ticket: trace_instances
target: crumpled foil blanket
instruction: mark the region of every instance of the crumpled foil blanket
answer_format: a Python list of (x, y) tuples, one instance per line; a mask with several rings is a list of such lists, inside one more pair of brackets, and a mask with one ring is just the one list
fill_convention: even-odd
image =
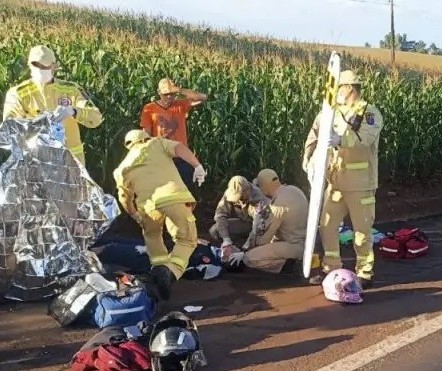
[(54, 295), (64, 288), (74, 283), (78, 277), (91, 272), (101, 270), (100, 264), (94, 253), (87, 250), (100, 228), (119, 213), (118, 205), (114, 197), (105, 193), (91, 178), (82, 164), (77, 161), (68, 149), (55, 139), (51, 133), (51, 122), (47, 113), (34, 120), (5, 120), (0, 128), (0, 148), (11, 151), (9, 157), (0, 167), (0, 297), (23, 301), (37, 300)]

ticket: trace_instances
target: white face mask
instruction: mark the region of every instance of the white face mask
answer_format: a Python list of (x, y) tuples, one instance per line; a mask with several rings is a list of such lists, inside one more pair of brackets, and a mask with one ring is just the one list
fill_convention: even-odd
[(344, 105), (346, 102), (346, 96), (342, 94), (338, 94), (336, 98), (336, 103), (342, 105)]
[(33, 66), (30, 66), (32, 79), (33, 79), (36, 84), (43, 85), (48, 83), (54, 78), (52, 70), (48, 69), (48, 70), (41, 69), (37, 67)]

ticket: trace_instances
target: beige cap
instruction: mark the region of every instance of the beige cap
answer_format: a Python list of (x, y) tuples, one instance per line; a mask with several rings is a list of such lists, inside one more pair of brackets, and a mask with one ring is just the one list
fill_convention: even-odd
[(245, 195), (248, 198), (250, 191), (250, 184), (246, 178), (242, 176), (233, 176), (228, 183), (228, 187), (225, 193), (226, 198), (228, 202), (238, 203)]
[(178, 93), (180, 90), (173, 82), (172, 80), (165, 78), (164, 78), (160, 80), (158, 86), (158, 90), (159, 94), (165, 94)]
[(30, 51), (28, 59), (28, 63), (29, 65), (33, 65), (33, 63), (38, 63), (46, 67), (49, 67), (56, 64), (57, 61), (54, 52), (49, 48), (43, 45), (37, 45), (39, 46), (32, 47)]
[(268, 169), (268, 168), (260, 171), (256, 179), (256, 185), (261, 188), (267, 184), (271, 183), (271, 182), (279, 180), (279, 176), (278, 175), (273, 169)]
[(344, 70), (346, 71), (341, 72), (339, 81), (339, 85), (360, 85), (361, 83), (360, 77), (356, 75), (353, 71), (349, 70)]
[(145, 139), (150, 138), (149, 134), (143, 130), (135, 129), (134, 130), (130, 130), (125, 136), (124, 140), (124, 144), (127, 149), (129, 149), (135, 144)]

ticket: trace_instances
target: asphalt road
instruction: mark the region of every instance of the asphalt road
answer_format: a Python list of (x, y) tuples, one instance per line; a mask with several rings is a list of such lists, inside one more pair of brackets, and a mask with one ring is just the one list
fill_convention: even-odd
[[(172, 310), (180, 310), (186, 305), (203, 305), (203, 311), (190, 315), (197, 321), (209, 365), (205, 370), (291, 370), (314, 371), (328, 366), (375, 344), (426, 322), (442, 314), (442, 217), (413, 222), (411, 225), (421, 227), (431, 239), (431, 251), (429, 255), (412, 261), (387, 261), (377, 256), (375, 287), (365, 293), (363, 305), (345, 306), (327, 301), (323, 296), (321, 288), (296, 283), (291, 279), (272, 275), (252, 272), (225, 275), (221, 279), (209, 282), (180, 280), (174, 288), (172, 299), (160, 307), (160, 315)], [(46, 315), (47, 303), (10, 303), (0, 306), (0, 370), (61, 370), (66, 368), (71, 356), (95, 333), (96, 329), (76, 327), (62, 328), (51, 318)], [(407, 370), (408, 365), (414, 370), (421, 370), (440, 364), (442, 352), (438, 352), (437, 345), (442, 343), (441, 332), (437, 333), (361, 366), (361, 370)], [(352, 263), (352, 248), (344, 248), (343, 252), (347, 263)], [(396, 223), (379, 228), (386, 232), (405, 225)], [(425, 356), (419, 361), (419, 354)]]
[(439, 331), (402, 349), (390, 354), (389, 356), (381, 359), (370, 364), (365, 367), (359, 369), (359, 371), (379, 371), (383, 370), (394, 371), (438, 371), (442, 370), (442, 331)]

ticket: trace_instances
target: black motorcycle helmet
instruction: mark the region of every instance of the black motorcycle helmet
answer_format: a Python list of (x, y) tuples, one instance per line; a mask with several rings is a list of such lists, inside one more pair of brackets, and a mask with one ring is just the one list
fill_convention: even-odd
[(188, 317), (182, 313), (176, 311), (170, 313), (163, 317), (154, 325), (150, 338), (149, 346), (152, 357), (152, 371), (190, 371), (194, 370), (199, 366), (206, 366), (207, 362), (203, 353), (197, 328), (194, 322)]

